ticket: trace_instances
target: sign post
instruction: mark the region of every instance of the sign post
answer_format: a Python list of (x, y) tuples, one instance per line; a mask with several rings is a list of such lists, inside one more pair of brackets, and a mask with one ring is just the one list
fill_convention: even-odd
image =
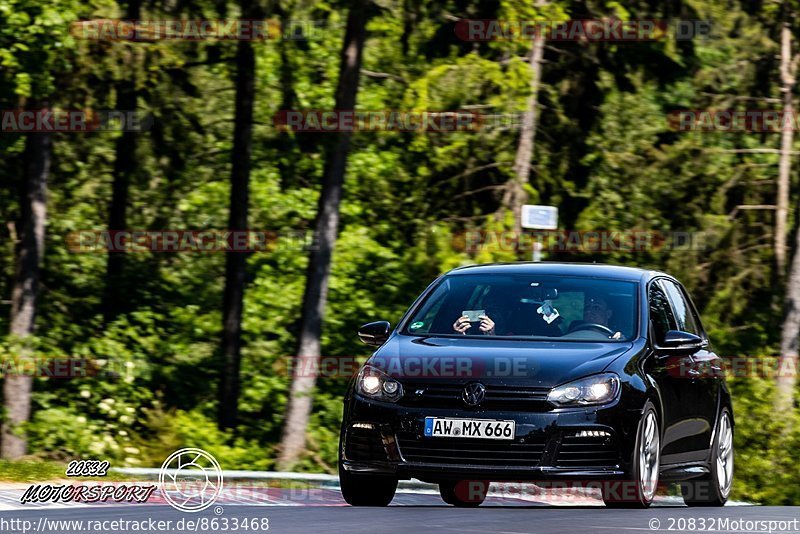
[[(520, 226), (523, 228), (541, 230), (556, 230), (558, 222), (558, 208), (554, 206), (538, 205), (522, 205)], [(537, 262), (541, 261), (543, 245), (537, 236), (533, 243), (532, 261)]]

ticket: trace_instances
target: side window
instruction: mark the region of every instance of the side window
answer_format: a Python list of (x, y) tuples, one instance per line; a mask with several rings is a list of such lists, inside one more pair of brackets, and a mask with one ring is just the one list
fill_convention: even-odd
[(676, 329), (676, 321), (671, 308), (666, 294), (658, 283), (652, 283), (649, 293), (649, 298), (650, 318), (655, 335), (655, 340), (657, 343), (663, 340), (668, 330)]
[(674, 282), (667, 280), (663, 280), (659, 282), (664, 288), (669, 297), (677, 324), (678, 329), (697, 335), (701, 335), (699, 323), (695, 317), (691, 306), (687, 300), (683, 291)]

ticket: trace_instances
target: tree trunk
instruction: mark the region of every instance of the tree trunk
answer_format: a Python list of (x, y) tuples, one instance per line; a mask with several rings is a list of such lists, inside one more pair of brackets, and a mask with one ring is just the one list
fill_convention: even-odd
[[(24, 158), (26, 175), (21, 193), (21, 218), (18, 229), (19, 241), (17, 245), (16, 265), (12, 289), (10, 328), (11, 336), (21, 340), (33, 333), (36, 315), (41, 263), (44, 251), (47, 183), (51, 159), (51, 138), (49, 133), (30, 133), (26, 139)], [(27, 439), (18, 427), (28, 421), (30, 417), (33, 380), (31, 376), (9, 375), (4, 378), (3, 391), (6, 420), (3, 425), (0, 452), (4, 459), (16, 459), (26, 454)], [(47, 109), (49, 104), (33, 101), (30, 109)]]
[(538, 120), (538, 94), (541, 81), (542, 61), (545, 41), (544, 37), (534, 37), (532, 41), (532, 48), (529, 61), (531, 71), (530, 92), (526, 106), (526, 112), (523, 117), (520, 136), (514, 164), (514, 177), (509, 181), (504, 189), (499, 216), (507, 210), (511, 210), (514, 216), (514, 228), (518, 233), (521, 229), (521, 209), (528, 197), (523, 186), (529, 182), (530, 169)]
[[(108, 231), (127, 230), (126, 208), (128, 203), (130, 180), (136, 168), (137, 133), (133, 131), (124, 131), (116, 142), (111, 201), (108, 219)], [(126, 300), (123, 275), (125, 252), (110, 252), (107, 259), (105, 288), (102, 305), (105, 322), (113, 321), (121, 311), (121, 306)], [(133, 111), (137, 109), (136, 71), (134, 66), (128, 70), (127, 77), (116, 83), (116, 108), (121, 111)], [(129, 20), (138, 20), (140, 16), (140, 8), (141, 0), (130, 0), (127, 5), (125, 17)]]
[[(291, 468), (305, 447), (305, 433), (312, 407), (312, 392), (316, 377), (307, 370), (315, 368), (320, 355), (320, 341), (323, 315), (326, 302), (331, 259), (338, 231), (339, 209), (351, 137), (351, 132), (340, 132), (335, 134), (327, 153), (321, 193), (319, 199), (314, 242), (317, 246), (310, 252), (302, 310), (301, 326), (297, 354), (278, 463), (281, 469)], [(367, 0), (351, 0), (343, 46), (340, 58), (340, 68), (334, 110), (347, 111), (355, 108), (362, 54), (366, 36)]]
[(800, 232), (797, 232), (797, 243), (787, 285), (786, 314), (782, 329), (781, 350), (776, 385), (775, 413), (785, 413), (792, 409), (794, 401), (794, 392), (796, 381), (793, 370), (797, 369), (798, 355), (798, 338), (800, 334)]
[[(798, 354), (798, 338), (800, 334), (800, 232), (798, 232), (798, 241), (787, 284), (786, 313), (782, 329), (781, 350), (776, 388), (775, 408), (778, 414), (792, 408), (794, 401), (794, 392), (796, 381), (794, 373), (782, 370), (797, 368)], [(776, 214), (775, 241), (775, 249), (776, 265), (779, 278), (784, 278), (786, 255), (786, 232), (790, 185), (791, 153), (793, 139), (793, 128), (783, 127), (781, 134), (781, 149), (779, 165), (778, 194)], [(785, 117), (793, 113), (792, 89), (795, 83), (795, 68), (792, 60), (791, 47), (791, 29), (788, 23), (784, 23), (781, 30), (781, 62), (780, 67)]]
[[(252, 134), (255, 76), (255, 55), (251, 42), (243, 40), (238, 43), (236, 62), (237, 66), (235, 116), (230, 198), (230, 205), (228, 229), (232, 231), (245, 231), (248, 227), (249, 183), (251, 166)], [(226, 252), (225, 288), (224, 292), (222, 345), (223, 371), (220, 384), (219, 428), (233, 428), (237, 425), (241, 358), (241, 323), (245, 283), (247, 254), (243, 250)], [(244, 14), (250, 12), (249, 2), (241, 8)]]
[[(775, 229), (775, 256), (778, 275), (781, 279), (785, 274), (787, 242), (786, 243), (791, 163), (791, 153), (793, 138), (793, 128), (782, 128), (781, 137), (781, 152), (779, 164), (778, 190)], [(783, 107), (784, 117), (793, 114), (793, 88), (795, 84), (795, 73), (792, 64), (791, 41), (791, 30), (788, 23), (784, 23), (781, 32), (781, 53), (780, 68), (783, 97)]]

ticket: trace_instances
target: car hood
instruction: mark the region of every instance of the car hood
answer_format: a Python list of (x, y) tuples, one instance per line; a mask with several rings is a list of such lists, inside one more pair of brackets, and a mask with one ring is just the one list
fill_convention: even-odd
[(558, 342), (446, 337), (424, 337), (401, 335), (393, 335), (383, 346), (378, 349), (368, 362), (402, 381), (417, 383), (433, 383), (440, 381), (465, 383), (475, 379), (488, 384), (516, 386), (553, 387), (577, 378), (601, 372), (614, 360), (630, 350), (634, 344), (629, 342), (604, 343), (600, 342)]

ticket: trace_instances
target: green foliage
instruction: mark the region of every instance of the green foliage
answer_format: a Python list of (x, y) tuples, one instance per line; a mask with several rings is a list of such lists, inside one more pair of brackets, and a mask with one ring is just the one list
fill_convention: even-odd
[(215, 421), (197, 410), (187, 411), (178, 410), (166, 412), (156, 409), (147, 412), (149, 430), (153, 435), (141, 444), (143, 465), (160, 465), (173, 451), (186, 447), (196, 447), (204, 449), (214, 456), (224, 469), (241, 469), (268, 470), (273, 468), (273, 463), (268, 454), (256, 441), (234, 436), (230, 433), (219, 430)]
[[(676, 132), (665, 117), (677, 109), (753, 109), (774, 105), (758, 99), (779, 97), (776, 36), (777, 6), (713, 0), (661, 4), (619, 1), (483, 2), (383, 2), (373, 6), (357, 105), (362, 110), (470, 110), (501, 119), (473, 132), (360, 132), (353, 136), (324, 324), (323, 355), (365, 360), (370, 353), (354, 336), (357, 325), (382, 318), (396, 322), (414, 297), (442, 272), (467, 263), (527, 259), (530, 253), (492, 244), (477, 251), (467, 245), (467, 232), (508, 232), (514, 227), (510, 213), (499, 208), (502, 189), (511, 176), (520, 130), (511, 119), (524, 110), (530, 91), (529, 40), (468, 43), (456, 39), (449, 15), (473, 19), (554, 20), (615, 16), (624, 19), (677, 18), (712, 21), (713, 38), (635, 43), (549, 43), (545, 55), (529, 201), (559, 206), (561, 229), (645, 231), (663, 236), (690, 232), (693, 246), (590, 254), (545, 253), (548, 260), (617, 262), (668, 270), (691, 289), (718, 352), (726, 356), (775, 355), (784, 302), (771, 248), (772, 214), (766, 211), (734, 211), (739, 204), (774, 204), (775, 154), (733, 153), (736, 148), (778, 148), (774, 134)], [(106, 228), (118, 132), (56, 135), (49, 187), (47, 241), (35, 339), (0, 343), (3, 362), (23, 354), (47, 359), (72, 358), (88, 361), (94, 375), (70, 380), (37, 379), (28, 436), (36, 458), (101, 457), (117, 465), (157, 467), (176, 447), (199, 446), (215, 455), (224, 468), (272, 469), (288, 396), (292, 358), (296, 350), (308, 248), (324, 164), (324, 134), (280, 132), (271, 119), (281, 109), (329, 109), (333, 104), (344, 16), (336, 4), (281, 2), (287, 19), (314, 20), (325, 27), (307, 39), (258, 42), (249, 226), (276, 235), (268, 250), (249, 255), (244, 309), (240, 427), (223, 433), (216, 426), (224, 255), (126, 253), (124, 279), (125, 308), (116, 321), (104, 326), (100, 311), (107, 255), (69, 251), (70, 232)], [(221, 229), (227, 225), (232, 138), (234, 42), (80, 42), (68, 33), (71, 21), (120, 16), (122, 4), (112, 2), (0, 0), (0, 109), (16, 109), (27, 98), (48, 98), (61, 109), (113, 108), (117, 82), (135, 73), (140, 109), (153, 114), (153, 129), (140, 134), (127, 214), (131, 229)], [(734, 497), (781, 504), (800, 502), (796, 487), (800, 421), (786, 432), (771, 412), (772, 385), (766, 378), (734, 381), (738, 473)], [(342, 396), (349, 377), (328, 377), (318, 380), (306, 451), (297, 469), (335, 471)], [(0, 136), (0, 219), (10, 222), (19, 216), (18, 187), (23, 171), (23, 135)], [(237, 16), (238, 7), (215, 4), (145, 4), (142, 18), (157, 19)], [(10, 298), (15, 236), (4, 224), (0, 241), (0, 301)], [(0, 463), (0, 476), (46, 478), (50, 463), (17, 467)], [(0, 332), (8, 329), (7, 306), (0, 304)]]
[(800, 416), (796, 413), (776, 417), (771, 405), (775, 391), (773, 379), (750, 378), (745, 380), (733, 380), (731, 384), (734, 402), (735, 425), (735, 465), (734, 494), (737, 499), (781, 505), (791, 505), (800, 501), (800, 489), (796, 482), (800, 476), (800, 467), (793, 455), (800, 445)]

